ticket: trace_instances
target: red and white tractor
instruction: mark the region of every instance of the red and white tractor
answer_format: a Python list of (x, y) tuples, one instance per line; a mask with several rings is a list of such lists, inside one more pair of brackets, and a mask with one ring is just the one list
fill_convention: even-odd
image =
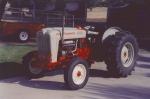
[(25, 56), (23, 58), (23, 65), (25, 68), (28, 77), (37, 77), (41, 75), (44, 71), (45, 70), (49, 70), (49, 71), (61, 68), (65, 68), (64, 76), (64, 80), (66, 85), (71, 89), (75, 90), (83, 88), (86, 84), (88, 80), (89, 76), (89, 67), (90, 67), (92, 63), (97, 62), (105, 61), (106, 65), (107, 65), (107, 69), (112, 75), (116, 75), (119, 77), (125, 77), (131, 74), (132, 70), (133, 71), (136, 64), (138, 53), (138, 45), (136, 40), (135, 37), (128, 32), (120, 29), (116, 27), (112, 27), (108, 29), (103, 33), (102, 34), (98, 32), (90, 31), (90, 29), (78, 27), (76, 28), (65, 28), (58, 27), (54, 28), (45, 28), (37, 32), (37, 39), (38, 51), (34, 51), (29, 53)]

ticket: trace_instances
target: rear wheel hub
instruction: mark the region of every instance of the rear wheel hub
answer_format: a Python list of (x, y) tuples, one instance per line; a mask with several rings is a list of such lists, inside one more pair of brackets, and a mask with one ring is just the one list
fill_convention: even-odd
[(128, 43), (124, 44), (124, 45), (121, 52), (121, 61), (124, 67), (130, 67), (131, 63), (132, 64), (134, 57), (134, 49), (131, 43)]

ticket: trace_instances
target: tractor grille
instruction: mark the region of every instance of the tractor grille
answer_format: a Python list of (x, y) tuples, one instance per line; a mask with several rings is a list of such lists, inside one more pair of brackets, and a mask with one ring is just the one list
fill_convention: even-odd
[(46, 35), (44, 35), (42, 31), (39, 31), (37, 34), (37, 41), (38, 49), (39, 53), (44, 54), (51, 54), (50, 45), (50, 37)]

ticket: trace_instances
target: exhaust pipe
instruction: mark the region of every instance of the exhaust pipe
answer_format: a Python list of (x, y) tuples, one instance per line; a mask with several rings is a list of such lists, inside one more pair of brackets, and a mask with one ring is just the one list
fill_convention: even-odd
[(64, 9), (63, 15), (63, 19), (62, 32), (62, 38), (61, 36), (62, 46), (64, 42), (64, 32), (65, 22), (66, 16), (65, 18), (66, 14), (66, 10)]

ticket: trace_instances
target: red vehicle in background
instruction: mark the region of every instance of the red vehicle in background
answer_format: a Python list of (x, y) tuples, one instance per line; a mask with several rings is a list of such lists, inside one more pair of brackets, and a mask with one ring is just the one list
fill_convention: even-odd
[(1, 31), (0, 33), (6, 37), (10, 37), (15, 39), (16, 40), (21, 42), (25, 42), (29, 40), (31, 37), (35, 37), (37, 31), (42, 30), (40, 29), (44, 28), (44, 24), (32, 23), (17, 22), (13, 22), (1, 21), (0, 25), (1, 27)]
[(0, 23), (0, 34), (4, 36), (5, 37), (13, 38), (13, 39), (21, 42), (25, 42), (29, 40), (31, 37), (35, 37), (37, 31), (38, 31), (45, 27), (44, 24), (40, 18), (36, 18), (31, 15), (32, 14), (27, 12), (29, 11), (25, 10), (24, 11), (19, 9), (14, 8), (8, 9), (10, 10), (6, 10)]

